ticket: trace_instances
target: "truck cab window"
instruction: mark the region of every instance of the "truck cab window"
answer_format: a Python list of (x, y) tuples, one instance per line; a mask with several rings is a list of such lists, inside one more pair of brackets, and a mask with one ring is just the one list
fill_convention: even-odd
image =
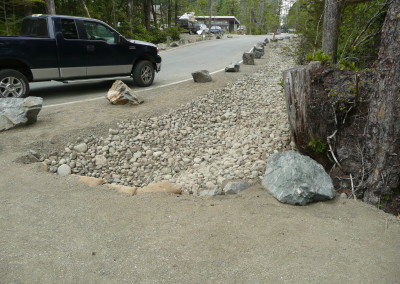
[(46, 19), (40, 18), (35, 18), (37, 19), (31, 18), (26, 18), (22, 23), (20, 35), (22, 36), (31, 37), (35, 37), (48, 38), (49, 36), (48, 30), (47, 23)]
[(62, 19), (61, 22), (61, 28), (62, 34), (65, 39), (79, 39), (78, 33), (77, 30), (75, 23), (75, 21), (71, 19)]
[(116, 42), (117, 35), (116, 33), (105, 26), (99, 23), (87, 21), (84, 21), (84, 26), (89, 40), (99, 40), (104, 41), (110, 44), (115, 44)]

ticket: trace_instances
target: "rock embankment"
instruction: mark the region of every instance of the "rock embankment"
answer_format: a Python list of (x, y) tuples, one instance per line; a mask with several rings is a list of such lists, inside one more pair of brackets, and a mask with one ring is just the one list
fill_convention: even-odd
[(268, 60), (267, 64), (259, 69), (254, 75), (245, 77), (224, 88), (212, 91), (203, 97), (172, 111), (168, 114), (151, 118), (120, 122), (114, 129), (110, 129), (108, 137), (88, 137), (80, 139), (75, 143), (68, 144), (63, 152), (49, 157), (45, 160), (51, 172), (56, 173), (60, 166), (70, 167), (72, 173), (105, 179), (110, 183), (140, 187), (161, 181), (167, 180), (187, 192), (196, 194), (205, 189), (216, 189), (226, 180), (242, 179), (252, 182), (259, 182), (264, 173), (267, 157), (272, 153), (287, 148), (290, 138), (283, 92), (279, 83), (282, 78), (282, 71), (294, 65), (293, 59), (282, 51), (283, 46), (288, 49), (290, 42), (279, 42), (267, 46), (265, 56)]

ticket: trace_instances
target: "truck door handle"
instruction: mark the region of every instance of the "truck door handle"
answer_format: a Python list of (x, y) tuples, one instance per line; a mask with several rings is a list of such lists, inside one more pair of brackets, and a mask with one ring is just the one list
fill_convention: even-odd
[(87, 45), (86, 48), (88, 52), (92, 52), (95, 51), (95, 46), (93, 45)]

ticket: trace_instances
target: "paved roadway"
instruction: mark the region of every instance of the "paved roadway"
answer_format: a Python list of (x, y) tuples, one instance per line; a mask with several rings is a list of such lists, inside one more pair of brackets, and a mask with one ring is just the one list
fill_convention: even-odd
[[(211, 73), (221, 71), (231, 62), (236, 62), (241, 60), (243, 52), (248, 51), (258, 42), (262, 41), (268, 36), (235, 36), (231, 39), (205, 41), (161, 52), (162, 62), (161, 72), (157, 73), (153, 85), (146, 88), (139, 88), (132, 85), (130, 77), (121, 78), (134, 89), (138, 91), (154, 88), (158, 88), (187, 80), (191, 80), (191, 72), (198, 70), (206, 69)], [(64, 104), (72, 104), (77, 101), (102, 99), (115, 79), (110, 80), (92, 80), (73, 82), (66, 84), (59, 82), (43, 82), (31, 84), (31, 96), (39, 96), (44, 98), (44, 106)]]

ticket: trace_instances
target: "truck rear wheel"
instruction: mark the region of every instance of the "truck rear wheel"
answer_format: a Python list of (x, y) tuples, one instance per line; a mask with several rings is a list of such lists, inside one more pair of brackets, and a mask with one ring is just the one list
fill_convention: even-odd
[(142, 60), (137, 63), (133, 71), (132, 77), (133, 77), (134, 84), (138, 86), (145, 87), (150, 86), (153, 82), (155, 75), (154, 67), (152, 63), (150, 61), (146, 60)]
[(15, 98), (22, 98), (28, 95), (29, 91), (29, 83), (27, 79), (23, 74), (18, 71), (10, 69), (5, 69), (0, 71), (0, 98), (6, 98), (10, 97)]

